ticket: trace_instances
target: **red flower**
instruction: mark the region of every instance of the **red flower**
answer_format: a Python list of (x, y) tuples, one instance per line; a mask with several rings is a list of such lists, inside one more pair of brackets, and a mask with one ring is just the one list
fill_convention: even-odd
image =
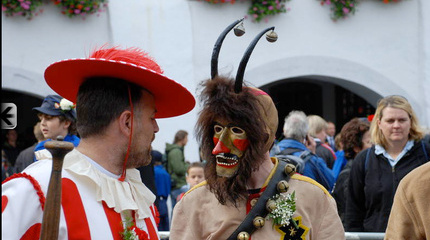
[(374, 117), (374, 114), (370, 115), (369, 114), (367, 118), (369, 122), (373, 122), (372, 121)]
[(135, 226), (131, 227), (131, 231), (132, 229), (136, 234), (138, 236), (139, 240), (149, 240), (148, 234), (144, 231), (140, 229)]

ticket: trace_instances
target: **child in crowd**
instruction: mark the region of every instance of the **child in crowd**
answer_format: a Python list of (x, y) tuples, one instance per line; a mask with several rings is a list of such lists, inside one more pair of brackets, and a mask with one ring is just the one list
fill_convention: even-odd
[[(200, 162), (195, 162), (191, 163), (187, 170), (186, 177), (186, 181), (188, 186), (188, 190), (191, 189), (198, 184), (204, 181), (204, 165)], [(185, 192), (178, 196), (177, 201), (178, 201), (182, 198), (185, 193)]]
[(40, 159), (51, 158), (51, 153), (45, 149), (44, 145), (47, 141), (56, 140), (59, 135), (63, 137), (65, 142), (66, 141), (73, 143), (76, 148), (81, 140), (77, 135), (76, 124), (76, 117), (75, 104), (64, 98), (58, 95), (48, 95), (43, 101), (41, 106), (33, 108), (37, 113), (40, 120), (40, 128), (44, 137), (46, 140), (38, 143), (35, 148), (35, 161)]

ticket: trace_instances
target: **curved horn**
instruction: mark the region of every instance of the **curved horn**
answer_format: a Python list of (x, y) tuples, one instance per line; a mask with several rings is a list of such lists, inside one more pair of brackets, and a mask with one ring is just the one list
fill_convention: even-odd
[(241, 61), (236, 75), (235, 86), (235, 93), (238, 93), (242, 91), (242, 87), (244, 72), (249, 59), (252, 52), (257, 43), (261, 37), (263, 35), (267, 32), (271, 30), (273, 30), (271, 34), (267, 36), (267, 41), (272, 42), (276, 41), (277, 37), (276, 33), (273, 32), (273, 31), (275, 27), (269, 27), (258, 34), (250, 44), (247, 49)]
[[(217, 74), (218, 76), (218, 60), (220, 49), (222, 45), (223, 41), (228, 33), (230, 31), (238, 24), (244, 20), (244, 18), (237, 20), (231, 24), (221, 33), (216, 42), (213, 49), (211, 61), (211, 79), (213, 79)], [(244, 29), (241, 29), (238, 34), (235, 30), (235, 34), (238, 36), (242, 36), (244, 33)]]

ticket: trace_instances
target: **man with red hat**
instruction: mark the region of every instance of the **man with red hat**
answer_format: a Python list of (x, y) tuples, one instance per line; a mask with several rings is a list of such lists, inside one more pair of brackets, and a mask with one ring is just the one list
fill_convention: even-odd
[[(151, 143), (159, 129), (156, 119), (177, 116), (189, 112), (195, 106), (195, 100), (191, 93), (179, 84), (163, 75), (161, 69), (156, 62), (140, 49), (134, 48), (121, 49), (117, 47), (98, 49), (87, 59), (70, 59), (54, 63), (45, 70), (45, 78), (49, 86), (61, 96), (77, 104), (77, 129), (81, 138), (80, 145), (65, 156), (62, 171), (62, 179), (61, 212), (59, 224), (59, 239), (158, 239), (156, 210), (154, 206), (155, 195), (142, 183), (139, 172), (135, 168), (150, 164)], [(2, 183), (2, 229), (9, 229), (2, 232), (2, 239), (39, 239), (45, 200), (52, 161), (40, 160), (30, 166), (22, 173), (14, 175)]]

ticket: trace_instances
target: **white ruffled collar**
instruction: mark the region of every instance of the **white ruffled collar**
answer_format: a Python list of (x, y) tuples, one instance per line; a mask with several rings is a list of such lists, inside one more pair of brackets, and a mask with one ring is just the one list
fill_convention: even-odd
[(132, 210), (136, 211), (136, 219), (144, 219), (150, 217), (152, 214), (149, 207), (155, 202), (155, 195), (141, 182), (140, 172), (136, 169), (127, 169), (125, 181), (122, 182), (114, 178), (103, 173), (94, 166), (87, 160), (85, 155), (84, 155), (75, 149), (64, 157), (63, 169), (80, 178), (86, 178), (99, 186), (96, 193), (97, 201), (104, 201), (109, 208), (113, 208), (116, 212), (120, 213), (126, 210)]

